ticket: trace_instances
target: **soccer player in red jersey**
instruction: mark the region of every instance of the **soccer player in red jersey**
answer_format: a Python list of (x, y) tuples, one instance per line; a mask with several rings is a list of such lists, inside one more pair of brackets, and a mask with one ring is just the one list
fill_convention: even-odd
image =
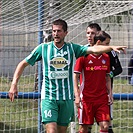
[[(112, 50), (112, 51), (106, 53), (109, 55), (110, 59), (110, 69), (111, 85), (112, 90), (113, 88), (113, 78), (121, 73), (122, 73), (122, 67), (118, 57), (115, 51)], [(97, 33), (99, 33), (100, 30), (101, 32), (101, 26), (100, 28), (99, 24), (95, 23), (91, 23), (91, 25), (90, 23), (86, 29), (86, 35), (88, 42), (87, 46), (88, 45), (89, 46), (93, 46), (94, 44), (94, 38)], [(113, 120), (113, 113), (112, 109), (113, 107), (114, 106), (110, 105), (110, 116), (111, 118), (108, 132), (111, 133), (113, 133), (113, 130), (111, 120)], [(109, 34), (105, 32), (104, 34), (106, 38), (106, 41), (104, 41), (104, 45), (107, 46), (109, 45), (111, 38)], [(92, 126), (89, 126), (88, 131), (88, 133), (91, 133), (91, 130)]]
[[(110, 60), (109, 56), (105, 53), (98, 55), (94, 54), (90, 54), (84, 57), (80, 57), (76, 62), (75, 68), (74, 71), (74, 80), (75, 84), (74, 88), (75, 96), (75, 101), (76, 105), (78, 108), (78, 115), (80, 127), (79, 132), (82, 133), (87, 133), (88, 131), (88, 127), (94, 123), (94, 118), (99, 125), (100, 127), (100, 133), (108, 133), (109, 121), (110, 121), (109, 104), (112, 104), (113, 100), (111, 85), (111, 80), (109, 75), (110, 71)], [(98, 42), (99, 44), (103, 45), (106, 38), (104, 35), (104, 31), (100, 31), (94, 38), (94, 43)], [(82, 74), (82, 82), (81, 79), (81, 75), (80, 78), (80, 89), (78, 85), (79, 75)]]

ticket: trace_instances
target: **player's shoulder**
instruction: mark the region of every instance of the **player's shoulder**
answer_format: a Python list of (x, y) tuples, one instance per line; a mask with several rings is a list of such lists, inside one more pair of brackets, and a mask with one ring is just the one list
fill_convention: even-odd
[(109, 52), (109, 56), (116, 57), (117, 57), (117, 55), (115, 51), (113, 50)]
[(86, 60), (87, 57), (83, 56), (79, 57), (76, 61), (77, 62), (78, 61), (82, 61), (82, 62)]
[(43, 45), (51, 45), (55, 43), (52, 41), (50, 42), (43, 43)]
[(40, 46), (51, 45), (53, 44), (52, 40), (51, 42), (44, 42), (40, 44)]
[(103, 57), (109, 58), (109, 55), (106, 53), (101, 54), (103, 55)]
[[(55, 44), (54, 43), (53, 41), (49, 42), (46, 42), (45, 44), (45, 42), (40, 44), (40, 47), (45, 48), (49, 47), (51, 45)], [(51, 48), (52, 48), (54, 47), (50, 47)]]
[(72, 48), (77, 47), (81, 45), (76, 43), (70, 42), (65, 42), (65, 46), (74, 47)]

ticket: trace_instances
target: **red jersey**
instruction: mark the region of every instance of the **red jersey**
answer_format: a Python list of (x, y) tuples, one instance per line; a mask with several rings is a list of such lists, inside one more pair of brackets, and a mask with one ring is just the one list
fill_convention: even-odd
[(85, 57), (82, 57), (78, 58), (75, 65), (74, 72), (80, 73), (80, 95), (82, 100), (87, 102), (96, 102), (100, 100), (100, 102), (104, 101), (108, 102), (108, 95), (106, 85), (106, 73), (107, 75), (110, 71), (110, 60), (109, 56), (106, 53), (98, 55), (90, 54)]

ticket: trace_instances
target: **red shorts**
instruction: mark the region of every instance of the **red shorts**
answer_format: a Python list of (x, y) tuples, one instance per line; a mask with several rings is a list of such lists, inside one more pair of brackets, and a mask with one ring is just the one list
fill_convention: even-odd
[(94, 117), (97, 123), (98, 121), (98, 123), (104, 121), (109, 121), (110, 119), (109, 106), (107, 102), (101, 102), (103, 103), (95, 102), (97, 103), (92, 102), (94, 103), (88, 103), (90, 102), (86, 103), (84, 103), (86, 102), (82, 103), (82, 109), (78, 109), (78, 112), (79, 124), (86, 124), (93, 125), (94, 121)]

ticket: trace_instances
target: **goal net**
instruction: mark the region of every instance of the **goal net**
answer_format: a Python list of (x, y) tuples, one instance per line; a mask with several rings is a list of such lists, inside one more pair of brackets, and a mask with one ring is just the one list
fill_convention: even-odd
[[(0, 90), (1, 94), (0, 107), (1, 110), (0, 115), (0, 133), (31, 133), (44, 132), (43, 127), (40, 121), (40, 104), (38, 98), (28, 96), (23, 96), (23, 94), (21, 98), (16, 98), (12, 104), (7, 97), (7, 93), (2, 93), (9, 91), (12, 78), (17, 64), (29, 54), (40, 42), (47, 41), (51, 41), (51, 22), (56, 19), (60, 18), (65, 20), (68, 24), (68, 34), (65, 41), (71, 41), (75, 43), (82, 44), (87, 44), (86, 33), (86, 28), (90, 23), (95, 22), (99, 24), (103, 30), (107, 31), (111, 36), (111, 45), (124, 45), (128, 46), (127, 53), (126, 55), (122, 53), (118, 55), (123, 68), (123, 72), (118, 76), (114, 79), (114, 88), (113, 90), (114, 94), (127, 94), (127, 96), (132, 93), (132, 87), (128, 81), (128, 63), (130, 58), (133, 53), (133, 0), (1, 0), (0, 3), (0, 55), (1, 58), (0, 63)], [(131, 100), (121, 98), (114, 100), (113, 109), (113, 126), (114, 132), (119, 133), (133, 133), (133, 101)], [(32, 92), (38, 93), (38, 62), (33, 67), (29, 66), (25, 70), (19, 81), (18, 88), (19, 92), (27, 93)], [(76, 107), (75, 110), (75, 120), (69, 125), (68, 133), (76, 133), (78, 130), (78, 124), (76, 114)], [(95, 123), (91, 131), (95, 133), (99, 131), (99, 127)]]

